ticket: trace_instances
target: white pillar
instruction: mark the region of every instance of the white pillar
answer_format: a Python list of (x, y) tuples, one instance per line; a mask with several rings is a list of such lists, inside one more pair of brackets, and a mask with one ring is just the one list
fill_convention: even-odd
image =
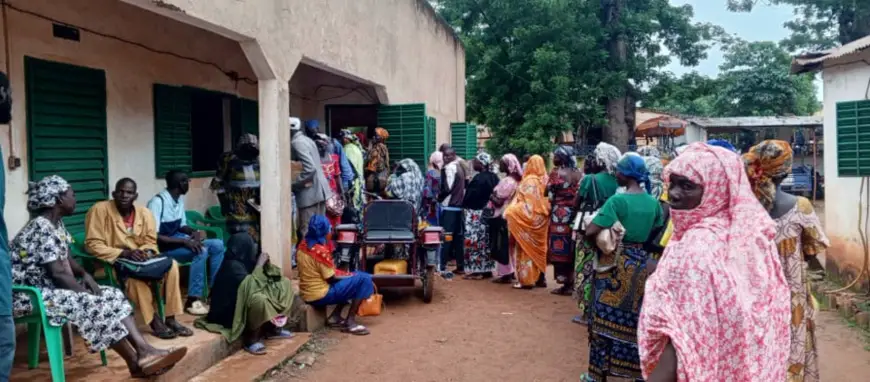
[(270, 79), (268, 80), (259, 80), (259, 129), (261, 196), (261, 245), (263, 251), (269, 253), (271, 263), (282, 268), (285, 275), (290, 276), (292, 270), (290, 254), (292, 226), (290, 160), (289, 100), (288, 80)]

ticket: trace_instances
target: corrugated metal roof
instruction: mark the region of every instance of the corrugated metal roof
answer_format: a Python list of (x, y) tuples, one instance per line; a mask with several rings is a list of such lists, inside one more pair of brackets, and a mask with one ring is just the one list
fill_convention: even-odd
[(821, 126), (823, 123), (823, 117), (819, 116), (790, 116), (786, 117), (739, 117), (717, 118), (693, 118), (688, 120), (691, 124), (706, 128), (745, 128), (749, 129), (756, 128), (783, 127), (808, 127)]
[(791, 71), (795, 74), (820, 70), (824, 62), (828, 60), (842, 57), (862, 51), (870, 46), (870, 34), (860, 39), (851, 42), (842, 46), (819, 52), (806, 53), (795, 57), (792, 62)]

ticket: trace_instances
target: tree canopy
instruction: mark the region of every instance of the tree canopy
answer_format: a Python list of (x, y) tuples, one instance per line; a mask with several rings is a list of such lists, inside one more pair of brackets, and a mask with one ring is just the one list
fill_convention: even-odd
[(785, 47), (790, 51), (806, 50), (817, 51), (848, 43), (854, 40), (870, 35), (870, 1), (864, 0), (727, 0), (728, 8), (734, 11), (750, 11), (760, 3), (765, 4), (784, 4), (794, 6), (796, 15), (795, 19), (784, 24), (793, 34), (783, 42)]
[[(655, 78), (659, 69), (675, 59), (686, 65), (693, 65), (703, 58), (715, 29), (711, 26), (692, 22), (692, 8), (688, 6), (674, 7), (666, 0), (441, 0), (435, 4), (440, 13), (457, 31), (466, 44), (467, 74), (467, 117), (474, 122), (487, 125), (494, 134), (487, 147), (495, 153), (543, 153), (552, 149), (554, 137), (561, 132), (582, 129), (595, 131), (622, 129), (617, 145), (625, 146), (633, 128), (634, 103), (643, 87)], [(614, 114), (622, 114), (619, 123), (613, 124)], [(613, 110), (610, 105), (621, 105), (623, 109)]]

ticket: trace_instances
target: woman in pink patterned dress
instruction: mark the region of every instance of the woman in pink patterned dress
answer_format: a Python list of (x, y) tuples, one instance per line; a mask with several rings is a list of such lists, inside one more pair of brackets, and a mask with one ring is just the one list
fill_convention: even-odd
[(695, 142), (665, 168), (664, 178), (669, 180), (669, 195), (674, 234), (657, 268), (647, 281), (638, 332), (638, 337), (643, 375), (649, 382), (664, 381), (785, 381), (789, 347), (790, 297), (775, 243), (776, 225), (756, 199), (739, 156), (725, 149)]
[(815, 310), (813, 306), (807, 270), (807, 261), (814, 260), (815, 256), (824, 251), (829, 244), (811, 202), (803, 197), (797, 197), (784, 192), (779, 185), (792, 172), (793, 154), (789, 143), (781, 140), (766, 140), (751, 148), (743, 157), (754, 193), (777, 224), (776, 244), (783, 263), (783, 271), (791, 292), (791, 344), (789, 360), (787, 364), (788, 382), (816, 382), (820, 380), (814, 327)]

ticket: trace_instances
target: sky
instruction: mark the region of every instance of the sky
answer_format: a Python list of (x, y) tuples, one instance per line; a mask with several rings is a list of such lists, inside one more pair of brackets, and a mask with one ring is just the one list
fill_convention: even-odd
[[(671, 4), (676, 5), (688, 4), (694, 7), (695, 21), (712, 23), (723, 27), (727, 32), (749, 41), (780, 41), (789, 35), (789, 31), (782, 25), (793, 17), (793, 7), (785, 5), (771, 6), (759, 5), (750, 13), (728, 11), (726, 7), (726, 0), (670, 0)], [(678, 75), (695, 70), (702, 74), (715, 77), (719, 71), (718, 66), (723, 63), (723, 53), (718, 47), (714, 47), (708, 51), (708, 58), (695, 67), (682, 67), (675, 59), (666, 69)]]

